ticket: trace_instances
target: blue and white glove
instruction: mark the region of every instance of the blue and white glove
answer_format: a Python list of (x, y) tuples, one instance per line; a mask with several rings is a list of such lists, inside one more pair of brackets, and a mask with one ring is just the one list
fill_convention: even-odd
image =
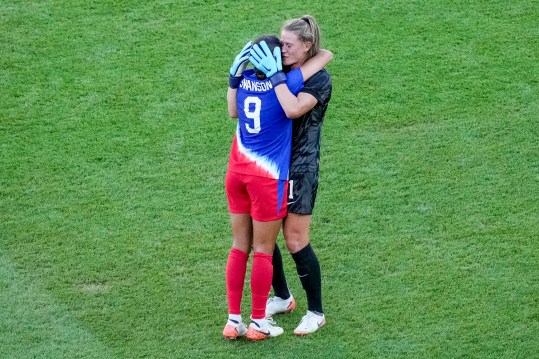
[(240, 52), (236, 57), (230, 69), (229, 83), (229, 87), (234, 89), (238, 88), (241, 81), (243, 77), (242, 75), (248, 63), (249, 59), (250, 51), (252, 47), (252, 43), (253, 42), (249, 41)]
[(286, 82), (286, 76), (282, 71), (282, 66), (281, 51), (280, 47), (275, 47), (273, 53), (271, 51), (265, 41), (261, 41), (260, 44), (255, 44), (250, 51), (249, 61), (259, 70), (263, 72), (270, 81), (274, 87), (278, 85)]

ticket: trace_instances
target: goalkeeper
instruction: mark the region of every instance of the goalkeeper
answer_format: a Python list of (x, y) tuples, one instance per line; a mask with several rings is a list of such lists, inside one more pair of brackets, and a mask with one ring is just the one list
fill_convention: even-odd
[[(283, 230), (286, 245), (296, 265), (296, 269), (307, 298), (307, 312), (293, 332), (297, 335), (311, 334), (326, 324), (326, 320), (322, 305), (322, 292), (320, 267), (318, 259), (309, 241), (309, 230), (318, 187), (321, 134), (322, 125), (332, 92), (332, 84), (331, 77), (325, 69), (322, 69), (305, 81), (304, 86), (296, 96), (287, 91), (286, 86), (279, 86), (275, 88), (279, 101), (289, 118), (293, 118), (292, 150), (289, 180), (288, 207), (288, 215), (284, 221)], [(283, 66), (293, 71), (307, 62), (320, 52), (320, 31), (318, 23), (312, 16), (307, 15), (300, 18), (287, 21), (282, 28), (281, 37)], [(273, 287), (275, 296), (268, 300), (266, 312), (267, 316), (294, 310), (296, 305), (295, 300), (288, 288), (283, 267), (282, 258), (277, 245), (273, 257)]]

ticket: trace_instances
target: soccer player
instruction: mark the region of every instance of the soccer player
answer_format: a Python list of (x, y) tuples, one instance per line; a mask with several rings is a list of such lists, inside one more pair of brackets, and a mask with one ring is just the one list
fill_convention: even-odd
[[(296, 96), (283, 85), (275, 87), (275, 92), (287, 116), (293, 119), (292, 156), (290, 166), (288, 204), (288, 215), (284, 221), (283, 230), (286, 245), (294, 260), (299, 278), (306, 293), (308, 311), (294, 331), (295, 335), (306, 335), (314, 332), (326, 324), (322, 303), (321, 277), (319, 261), (309, 241), (309, 232), (312, 212), (314, 207), (318, 186), (321, 133), (322, 125), (327, 107), (331, 97), (332, 83), (329, 73), (324, 68), (304, 82), (304, 86)], [(320, 31), (318, 23), (312, 16), (307, 15), (300, 18), (287, 21), (282, 29), (281, 36), (283, 66), (288, 67), (293, 71), (317, 54), (320, 48)], [(288, 288), (284, 272), (281, 253), (276, 245), (273, 255), (274, 272), (272, 284), (275, 296), (267, 301), (266, 316), (295, 310), (296, 303)]]
[[(237, 130), (233, 140), (225, 183), (228, 205), (230, 211), (233, 240), (226, 267), (226, 281), (229, 317), (223, 332), (224, 338), (233, 339), (245, 335), (252, 340), (259, 340), (280, 335), (284, 331), (266, 318), (265, 312), (272, 281), (272, 256), (277, 236), (287, 212), (287, 182), (291, 151), (292, 121), (288, 118), (277, 100), (274, 88), (285, 83), (288, 90), (295, 94), (303, 87), (303, 82), (324, 67), (332, 58), (331, 52), (324, 50), (286, 75), (280, 71), (281, 56), (279, 39), (274, 36), (262, 36), (253, 44), (257, 51), (271, 59), (268, 63), (275, 66), (265, 73), (252, 69), (245, 70), (251, 51), (251, 43), (247, 44), (236, 58), (230, 70), (229, 85), (227, 97), (229, 115), (233, 118), (238, 118)], [(247, 264), (251, 248), (254, 252), (250, 279), (252, 299), (251, 321), (247, 329), (241, 316), (241, 304)]]

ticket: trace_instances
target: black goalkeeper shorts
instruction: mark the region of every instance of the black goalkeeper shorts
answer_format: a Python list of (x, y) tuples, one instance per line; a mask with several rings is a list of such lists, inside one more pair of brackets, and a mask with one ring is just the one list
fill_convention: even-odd
[(296, 214), (310, 215), (312, 214), (316, 198), (318, 186), (318, 172), (314, 172), (298, 173), (290, 172), (289, 176), (288, 201), (288, 212)]

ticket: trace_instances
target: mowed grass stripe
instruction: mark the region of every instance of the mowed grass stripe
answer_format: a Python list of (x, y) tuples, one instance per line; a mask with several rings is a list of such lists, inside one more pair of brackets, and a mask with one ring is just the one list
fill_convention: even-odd
[(27, 277), (15, 267), (14, 263), (6, 256), (0, 254), (0, 357), (5, 359), (44, 358), (58, 359), (63, 358), (116, 358), (105, 345), (90, 332), (80, 325), (67, 308), (56, 300), (42, 285)]

